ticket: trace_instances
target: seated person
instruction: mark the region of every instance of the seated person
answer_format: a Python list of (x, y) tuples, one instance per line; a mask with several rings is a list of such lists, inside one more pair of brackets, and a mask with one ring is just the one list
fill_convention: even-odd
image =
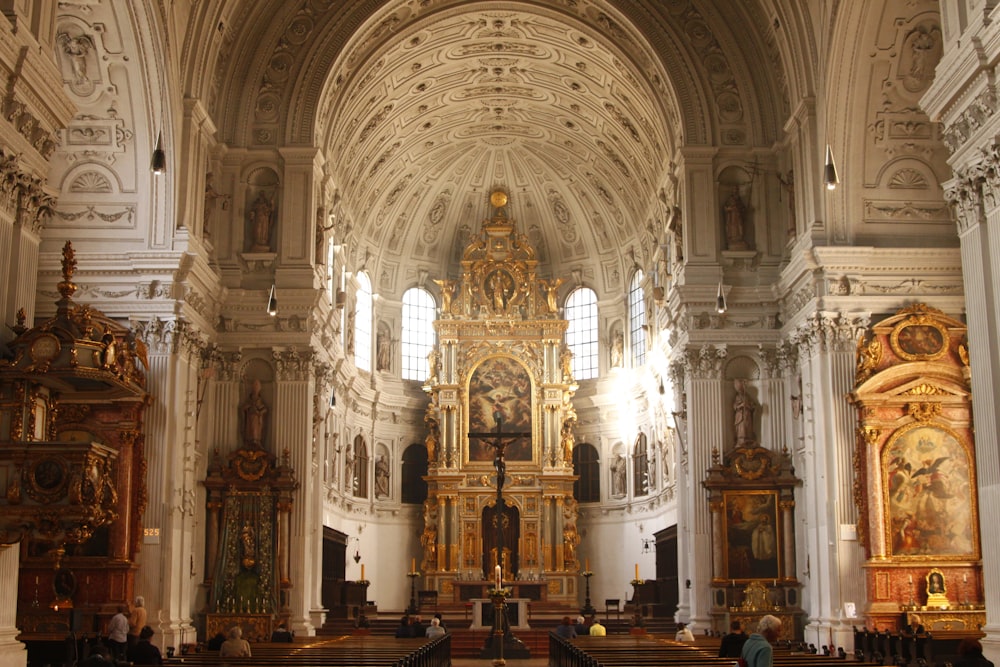
[(606, 636), (607, 633), (604, 625), (600, 624), (599, 620), (595, 618), (589, 628), (589, 636)]
[(91, 648), (89, 657), (79, 662), (79, 667), (111, 667), (114, 663), (111, 658), (111, 653), (109, 648), (101, 642)]
[(690, 629), (686, 627), (685, 623), (677, 623), (677, 631), (675, 637), (675, 641), (682, 642), (694, 642), (695, 640), (693, 634)]
[(436, 617), (432, 618), (430, 626), (428, 626), (425, 632), (425, 636), (428, 638), (436, 638), (442, 636), (446, 633), (445, 629), (441, 627), (439, 619)]
[(220, 657), (251, 657), (251, 650), (248, 642), (242, 638), (242, 631), (239, 626), (235, 626), (228, 632), (228, 638), (222, 645), (219, 652)]
[(410, 619), (407, 615), (403, 615), (400, 620), (400, 623), (395, 632), (395, 638), (409, 638), (413, 637), (413, 627), (410, 623)]
[(908, 634), (915, 635), (924, 634), (926, 630), (922, 624), (922, 620), (920, 616), (916, 614), (912, 614), (910, 617), (910, 623), (903, 630)]
[(293, 640), (293, 635), (287, 628), (285, 623), (281, 622), (272, 633), (270, 640), (273, 643), (291, 643)]
[(983, 649), (981, 643), (976, 638), (965, 638), (959, 643), (957, 651), (960, 658), (954, 662), (954, 667), (994, 667), (993, 663), (983, 656)]
[(743, 630), (740, 621), (731, 621), (730, 632), (723, 637), (720, 647), (718, 657), (722, 657), (737, 658), (741, 657), (743, 646), (749, 636)]
[(150, 642), (155, 632), (149, 625), (144, 625), (139, 632), (137, 641), (132, 647), (128, 649), (128, 660), (135, 665), (163, 665), (162, 657), (158, 648)]
[(555, 631), (558, 636), (565, 639), (571, 639), (576, 638), (577, 635), (576, 630), (569, 616), (564, 616), (562, 620)]
[(442, 614), (439, 612), (434, 614), (434, 618), (436, 618), (439, 622), (440, 627), (444, 628), (447, 632), (447, 628), (445, 623), (444, 623)]
[(212, 651), (219, 651), (226, 638), (222, 632), (219, 632), (208, 641), (206, 646), (207, 650)]

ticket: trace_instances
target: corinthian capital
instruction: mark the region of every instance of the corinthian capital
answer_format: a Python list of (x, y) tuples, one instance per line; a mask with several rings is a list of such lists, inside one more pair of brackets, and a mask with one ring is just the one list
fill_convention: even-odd
[(697, 350), (688, 350), (685, 355), (686, 369), (691, 377), (703, 379), (716, 379), (720, 377), (723, 363), (728, 354), (726, 347), (706, 344)]

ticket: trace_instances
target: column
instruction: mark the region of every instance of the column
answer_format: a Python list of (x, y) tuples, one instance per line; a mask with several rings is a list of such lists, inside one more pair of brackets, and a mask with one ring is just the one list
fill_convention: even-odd
[(19, 566), (19, 543), (7, 546), (0, 546), (0, 580), (8, 583), (0, 592), (0, 664), (11, 667), (24, 667), (27, 663), (27, 654), (25, 645), (16, 639), (19, 631), (15, 624), (17, 607)]
[(678, 613), (681, 618), (686, 618), (704, 628), (711, 625), (709, 598), (692, 593), (710, 591), (712, 576), (712, 529), (711, 514), (706, 495), (700, 484), (712, 462), (712, 451), (722, 452), (724, 443), (724, 421), (719, 416), (724, 404), (722, 386), (722, 366), (728, 352), (724, 346), (705, 345), (699, 349), (687, 349), (682, 360), (687, 403), (678, 402), (686, 411), (686, 433), (681, 440), (684, 445), (678, 470), (678, 485), (686, 488), (679, 489), (678, 525), (682, 528), (678, 535), (678, 545), (681, 561), (678, 579), (692, 581), (692, 588), (682, 588)]
[[(984, 153), (991, 164), (977, 165), (967, 170), (957, 170), (958, 177), (946, 185), (946, 198), (953, 204), (958, 224), (970, 346), (972, 398), (975, 430), (975, 447), (986, 618), (984, 646), (986, 656), (995, 661), (1000, 654), (1000, 542), (990, 522), (1000, 511), (1000, 412), (996, 408), (1000, 395), (1000, 301), (1000, 236), (1000, 208), (983, 209), (983, 193), (978, 175), (996, 171), (994, 153)], [(990, 201), (996, 203), (997, 181), (991, 180), (984, 185), (989, 188)]]
[(276, 392), (273, 419), (282, 427), (276, 431), (274, 450), (280, 458), (287, 449), (289, 453), (289, 464), (300, 485), (293, 497), (293, 508), (289, 521), (290, 543), (296, 545), (289, 553), (288, 577), (291, 582), (289, 603), (291, 628), (299, 634), (313, 635), (320, 618), (321, 559), (316, 556), (321, 553), (322, 517), (316, 509), (322, 498), (322, 483), (318, 478), (319, 470), (312, 465), (311, 454), (312, 432), (312, 396), (314, 389), (310, 354), (291, 351), (273, 351), (272, 358), (276, 371)]
[(819, 312), (796, 331), (794, 338), (799, 350), (804, 391), (809, 397), (804, 422), (804, 457), (803, 492), (806, 530), (799, 534), (801, 552), (808, 555), (807, 575), (811, 582), (807, 613), (811, 621), (805, 629), (805, 640), (819, 644), (849, 645), (853, 639), (850, 626), (841, 626), (844, 602), (865, 599), (864, 579), (856, 574), (862, 570), (864, 554), (856, 539), (841, 533), (841, 525), (856, 525), (857, 511), (853, 503), (853, 458), (856, 418), (851, 405), (844, 398), (854, 386), (856, 336), (868, 325), (867, 317), (850, 318), (835, 312)]
[(786, 579), (794, 579), (796, 570), (795, 563), (795, 548), (793, 514), (795, 504), (794, 500), (783, 500), (779, 502), (779, 510), (781, 514), (782, 528), (784, 537), (783, 552), (783, 559), (784, 571), (781, 576)]

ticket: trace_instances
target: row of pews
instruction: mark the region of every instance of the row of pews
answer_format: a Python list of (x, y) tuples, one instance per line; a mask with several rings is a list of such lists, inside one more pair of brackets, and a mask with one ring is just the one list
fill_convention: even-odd
[[(736, 667), (735, 659), (717, 657), (719, 641), (697, 641), (693, 644), (681, 643), (648, 635), (639, 635), (595, 637), (585, 636), (570, 640), (566, 640), (551, 632), (549, 638), (549, 667), (651, 667), (655, 666), (674, 667)], [(847, 655), (842, 651), (829, 655), (798, 651), (787, 645), (779, 645), (774, 648), (774, 667), (841, 667)], [(852, 662), (852, 667), (877, 664), (870, 662)]]
[(451, 635), (446, 635), (433, 639), (416, 638), (410, 639), (391, 639), (369, 636), (345, 636), (330, 638), (312, 638), (308, 641), (297, 641), (293, 643), (256, 643), (251, 645), (252, 656), (245, 658), (223, 658), (215, 651), (205, 651), (172, 658), (164, 661), (164, 665), (183, 665), (187, 667), (209, 666), (214, 667), (225, 666), (252, 665), (256, 667), (298, 666), (307, 667), (448, 667), (451, 663)]

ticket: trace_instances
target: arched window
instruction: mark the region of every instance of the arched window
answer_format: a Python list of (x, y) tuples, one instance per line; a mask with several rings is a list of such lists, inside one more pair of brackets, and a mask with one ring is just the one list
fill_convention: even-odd
[(645, 434), (640, 433), (636, 440), (633, 455), (633, 481), (634, 497), (643, 496), (647, 495), (649, 491), (648, 478), (649, 474), (647, 444), (647, 439)]
[(588, 443), (579, 443), (573, 450), (572, 456), (573, 462), (573, 472), (578, 478), (574, 483), (573, 496), (580, 503), (589, 502), (600, 502), (600, 466), (598, 450)]
[(360, 370), (371, 371), (372, 333), (372, 321), (373, 317), (372, 300), (372, 290), (370, 280), (365, 272), (360, 272), (357, 276), (358, 287), (356, 296), (355, 317), (355, 365)]
[(327, 242), (326, 272), (327, 290), (331, 305), (335, 303), (337, 287), (334, 274), (335, 266), (335, 240), (332, 236)]
[(596, 293), (590, 288), (582, 287), (573, 291), (568, 297), (565, 303), (564, 313), (568, 323), (566, 334), (566, 344), (573, 354), (572, 369), (574, 379), (581, 380), (597, 378), (598, 362), (598, 315)]
[(433, 324), (436, 304), (432, 295), (424, 288), (414, 287), (404, 291), (402, 302), (402, 332), (401, 341), (402, 363), (402, 379), (424, 381), (428, 376), (428, 366), (427, 357), (434, 345), (435, 335)]
[(402, 485), (401, 502), (408, 504), (421, 504), (426, 500), (428, 493), (427, 483), (423, 478), (428, 472), (427, 448), (420, 444), (412, 444), (404, 450), (402, 460), (401, 481)]
[(354, 479), (355, 497), (368, 498), (368, 471), (369, 457), (367, 447), (364, 438), (359, 435), (355, 439)]
[(636, 270), (630, 283), (628, 298), (628, 311), (632, 367), (638, 367), (644, 365), (646, 355), (645, 306), (642, 286), (643, 274), (642, 270)]

